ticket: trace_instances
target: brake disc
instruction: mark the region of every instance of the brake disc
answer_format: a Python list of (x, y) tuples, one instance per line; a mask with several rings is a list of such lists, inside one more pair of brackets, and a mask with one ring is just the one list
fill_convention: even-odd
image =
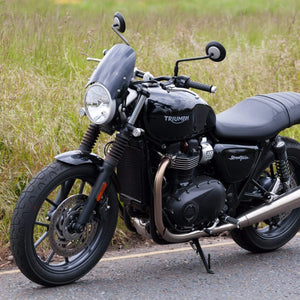
[(71, 229), (74, 227), (72, 226), (76, 221), (87, 199), (87, 195), (79, 194), (78, 195), (74, 195), (64, 200), (57, 208), (53, 214), (51, 220), (49, 227), (49, 238), (50, 244), (52, 248), (55, 253), (62, 256), (67, 257), (75, 255), (79, 253), (87, 247), (93, 239), (97, 231), (98, 223), (94, 219), (92, 214), (89, 221), (86, 225), (82, 233), (78, 233)]

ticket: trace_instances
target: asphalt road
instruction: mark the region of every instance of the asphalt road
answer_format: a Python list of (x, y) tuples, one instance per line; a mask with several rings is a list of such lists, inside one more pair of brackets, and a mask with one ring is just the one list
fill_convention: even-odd
[(215, 299), (252, 299), (279, 299), (300, 300), (300, 235), (298, 234), (295, 238), (282, 248), (274, 252), (265, 254), (251, 254), (238, 247), (231, 240), (227, 240), (203, 247), (206, 254), (210, 253), (212, 257), (212, 268), (216, 274), (207, 274), (199, 259), (187, 244), (167, 246), (157, 246), (148, 248), (134, 249), (130, 251), (112, 252), (106, 254), (102, 261), (88, 274), (76, 283), (65, 286), (53, 288), (45, 288), (28, 281), (18, 270), (0, 271), (0, 299), (85, 299), (204, 299), (208, 300)]

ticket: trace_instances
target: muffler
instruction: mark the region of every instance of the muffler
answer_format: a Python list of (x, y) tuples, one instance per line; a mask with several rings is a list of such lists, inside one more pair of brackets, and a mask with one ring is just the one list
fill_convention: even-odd
[[(242, 228), (250, 226), (256, 223), (261, 222), (277, 215), (300, 207), (300, 188), (298, 187), (284, 194), (279, 196), (276, 200), (268, 204), (264, 204), (242, 215), (237, 218), (237, 224), (226, 224), (209, 228), (209, 231), (211, 235), (219, 234), (225, 231), (229, 231), (238, 228)], [(202, 237), (208, 236), (207, 230), (199, 230), (183, 234), (175, 234), (170, 232), (163, 224), (162, 209), (162, 183), (165, 172), (171, 162), (171, 157), (164, 157), (157, 171), (154, 183), (154, 218), (156, 227), (161, 237), (167, 242), (176, 243), (185, 242)]]

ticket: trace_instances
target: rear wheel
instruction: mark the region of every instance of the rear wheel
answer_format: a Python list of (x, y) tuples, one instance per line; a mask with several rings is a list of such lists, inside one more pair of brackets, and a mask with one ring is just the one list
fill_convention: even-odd
[[(234, 241), (241, 247), (249, 251), (256, 253), (272, 251), (281, 247), (294, 237), (300, 227), (300, 208), (290, 211), (288, 211), (263, 222), (258, 223), (240, 230), (236, 229), (231, 234)], [(295, 141), (288, 138), (283, 138), (287, 147), (288, 158), (291, 174), (290, 187), (293, 188), (300, 185), (300, 144)], [(274, 162), (270, 162), (268, 168), (261, 171), (261, 178), (268, 178), (263, 180), (264, 183), (274, 179), (275, 172), (271, 171), (275, 169)]]
[(48, 286), (62, 285), (75, 281), (87, 273), (99, 260), (105, 252), (113, 236), (117, 222), (118, 204), (117, 196), (113, 185), (109, 186), (93, 212), (83, 232), (79, 234), (72, 229), (85, 203), (98, 174), (97, 168), (92, 165), (71, 166), (55, 161), (44, 169), (33, 178), (20, 197), (14, 212), (11, 225), (11, 247), (16, 263), (25, 276), (36, 283)]

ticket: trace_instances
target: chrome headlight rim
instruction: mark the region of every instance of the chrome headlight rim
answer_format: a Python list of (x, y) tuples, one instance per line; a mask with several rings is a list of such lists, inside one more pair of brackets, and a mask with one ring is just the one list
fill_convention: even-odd
[[(115, 99), (112, 99), (109, 90), (102, 84), (98, 82), (95, 82), (88, 86), (88, 87), (85, 94), (84, 101), (84, 105), (85, 113), (92, 123), (99, 125), (104, 125), (109, 123), (113, 118), (115, 114), (116, 110), (116, 103)], [(102, 93), (107, 97), (108, 103), (105, 104), (104, 102), (99, 100), (97, 101), (99, 104), (96, 108), (97, 114), (91, 110), (91, 106), (88, 103), (88, 97), (90, 96), (92, 89), (94, 92), (94, 90), (98, 88), (99, 89), (100, 88)], [(96, 90), (94, 96), (94, 97), (98, 95), (99, 96), (101, 97), (101, 93), (97, 93), (97, 90)]]

